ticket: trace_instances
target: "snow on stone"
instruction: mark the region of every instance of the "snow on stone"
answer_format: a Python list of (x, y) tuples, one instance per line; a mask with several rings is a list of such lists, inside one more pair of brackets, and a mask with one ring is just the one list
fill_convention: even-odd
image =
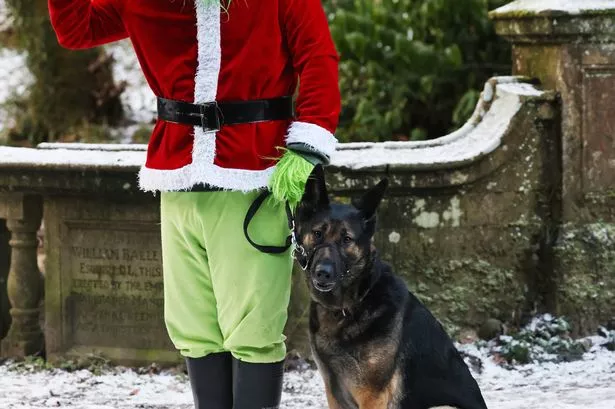
[(413, 142), (386, 142), (382, 143), (342, 144), (332, 158), (332, 163), (336, 166), (354, 169), (359, 169), (390, 165), (403, 165), (436, 168), (449, 167), (473, 161), (493, 151), (500, 146), (502, 138), (508, 130), (509, 123), (521, 107), (521, 96), (538, 96), (542, 93), (528, 84), (509, 84), (496, 84), (496, 98), (487, 112), (481, 113), (482, 119), (475, 121), (471, 120), (459, 130), (449, 135), (429, 141)]
[(143, 144), (121, 144), (103, 143), (99, 144), (93, 143), (42, 143), (37, 146), (38, 149), (62, 149), (67, 150), (90, 151), (147, 151), (147, 145)]
[[(184, 409), (193, 408), (190, 386), (186, 377), (165, 373), (154, 375), (140, 375), (133, 371), (119, 369), (96, 376), (85, 370), (70, 373), (58, 370), (48, 371), (14, 371), (6, 365), (0, 367), (0, 400), (2, 409), (28, 409), (46, 407), (69, 407), (77, 409), (120, 409), (153, 408)], [(466, 353), (480, 359), (483, 365), (480, 373), (473, 369), (473, 374), (480, 386), (489, 409), (615, 409), (615, 352), (610, 352), (596, 345), (578, 361), (557, 364), (551, 363), (525, 365), (507, 369), (497, 365), (481, 350), (472, 345), (464, 345), (459, 348)], [(322, 379), (315, 370), (286, 372), (281, 409), (327, 409)]]
[(586, 11), (599, 10), (615, 10), (615, 0), (518, 0), (510, 3), (499, 8), (494, 11), (495, 14), (504, 14), (512, 12), (517, 12), (526, 11), (536, 13), (540, 13), (552, 11), (557, 11), (572, 14), (581, 14)]
[(532, 96), (537, 97), (543, 95), (544, 92), (538, 89), (532, 85), (527, 83), (503, 83), (497, 85), (498, 91), (501, 93), (506, 93), (519, 95), (526, 96)]
[(135, 168), (144, 164), (146, 155), (144, 151), (125, 150), (119, 151), (95, 150), (53, 149), (55, 150), (7, 147), (0, 146), (0, 167), (35, 167), (40, 169), (44, 168), (79, 169), (87, 169), (102, 168), (106, 169), (125, 168)]

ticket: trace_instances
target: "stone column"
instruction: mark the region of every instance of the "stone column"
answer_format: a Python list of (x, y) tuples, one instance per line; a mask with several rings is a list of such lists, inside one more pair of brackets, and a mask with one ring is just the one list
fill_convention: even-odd
[(40, 226), (42, 217), (42, 197), (15, 193), (0, 195), (0, 217), (5, 218), (7, 227), (11, 235), (9, 243), (11, 248), (10, 265), (7, 286), (8, 297), (11, 305), (10, 313), (12, 320), (11, 326), (6, 337), (2, 341), (2, 353), (4, 357), (19, 358), (42, 352), (44, 343), (39, 321), (40, 313), (39, 305), (43, 294), (43, 280), (37, 264), (37, 232)]
[(569, 317), (577, 333), (592, 333), (615, 313), (615, 190), (615, 1), (581, 0), (519, 0), (491, 12), (497, 33), (512, 41), (513, 74), (538, 78), (544, 88), (557, 91), (561, 99), (561, 122), (558, 159), (551, 165), (562, 173), (559, 191), (551, 198), (553, 227), (546, 236), (548, 252), (552, 250), (552, 258), (544, 266), (544, 273), (548, 280), (543, 288), (546, 310)]
[[(596, 218), (595, 212), (606, 213), (613, 217), (613, 200), (605, 204), (605, 195), (612, 197), (615, 187), (615, 99), (612, 94), (615, 89), (615, 2), (598, 2), (594, 0), (580, 0), (575, 2), (567, 0), (522, 0), (513, 2), (491, 12), (497, 32), (513, 43), (513, 74), (538, 78), (546, 88), (560, 92), (562, 104), (561, 139), (562, 156), (562, 221), (567, 222), (589, 221)], [(604, 3), (610, 3), (610, 7), (605, 8)]]

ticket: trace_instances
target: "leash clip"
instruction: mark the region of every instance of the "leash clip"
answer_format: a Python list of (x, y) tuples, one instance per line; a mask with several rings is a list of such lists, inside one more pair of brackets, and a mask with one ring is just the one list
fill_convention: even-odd
[[(293, 256), (298, 263), (304, 272), (308, 268), (309, 262), (307, 258), (307, 253), (304, 247), (298, 243), (297, 236), (295, 220), (289, 208), (287, 207), (288, 218), (289, 220), (289, 225), (291, 232), (291, 243), (294, 248), (293, 251)], [(305, 264), (302, 263), (297, 256), (297, 253), (306, 260)]]
[[(292, 241), (294, 248), (293, 256), (297, 261), (299, 265), (302, 269), (304, 271), (306, 271), (309, 265), (309, 260), (307, 256), (307, 253), (304, 247), (297, 242), (296, 237), (295, 231), (293, 228), (292, 235)], [(300, 259), (297, 256), (298, 253), (305, 261), (305, 263), (302, 263)]]

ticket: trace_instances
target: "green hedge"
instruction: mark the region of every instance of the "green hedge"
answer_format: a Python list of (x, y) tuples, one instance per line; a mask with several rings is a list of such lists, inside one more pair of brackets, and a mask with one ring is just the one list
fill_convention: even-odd
[(417, 140), (440, 136), (461, 125), (472, 112), (485, 81), (493, 75), (506, 75), (510, 73), (511, 58), (510, 45), (496, 35), (487, 15), (488, 11), (508, 2), (504, 0), (325, 0), (323, 4), (327, 12), (333, 37), (341, 57), (340, 77), (343, 105), (338, 137), (343, 141)]

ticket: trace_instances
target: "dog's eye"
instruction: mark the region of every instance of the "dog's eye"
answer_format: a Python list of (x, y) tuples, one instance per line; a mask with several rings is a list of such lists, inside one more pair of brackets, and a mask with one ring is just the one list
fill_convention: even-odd
[(314, 230), (313, 233), (313, 234), (316, 239), (321, 239), (322, 237), (322, 232), (318, 230)]
[(349, 236), (344, 236), (343, 238), (343, 242), (344, 244), (348, 244), (352, 242), (353, 240), (353, 238)]

